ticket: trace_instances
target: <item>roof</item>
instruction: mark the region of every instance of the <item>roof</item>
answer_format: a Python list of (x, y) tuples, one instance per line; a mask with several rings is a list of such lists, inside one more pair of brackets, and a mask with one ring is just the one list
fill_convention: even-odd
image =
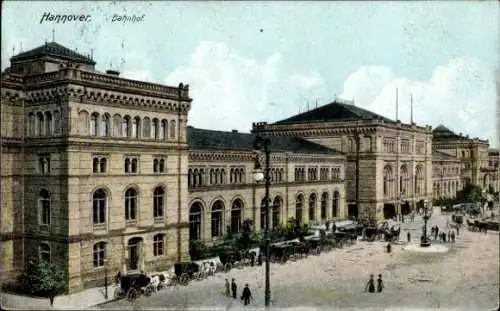
[(445, 160), (456, 160), (457, 158), (455, 156), (445, 153), (438, 151), (433, 151), (432, 153), (432, 157), (437, 158), (439, 158)]
[(450, 133), (454, 134), (450, 129), (445, 126), (441, 124), (439, 125), (434, 129), (433, 128), (433, 132), (446, 133)]
[(45, 56), (51, 56), (75, 62), (88, 64), (95, 65), (96, 63), (89, 57), (78, 53), (74, 51), (55, 42), (46, 42), (45, 44), (25, 52), (16, 55), (11, 58), (11, 62), (15, 61), (19, 61), (42, 57)]
[[(250, 133), (242, 133), (234, 131), (223, 131), (200, 129), (188, 126), (187, 132), (189, 149), (194, 150), (254, 150), (254, 142), (257, 135)], [(271, 151), (317, 154), (342, 154), (338, 151), (297, 137), (277, 136), (270, 136), (271, 144)]]
[(291, 117), (274, 123), (278, 125), (281, 124), (314, 123), (337, 121), (341, 121), (365, 119), (380, 119), (390, 123), (396, 123), (395, 121), (362, 108), (355, 106), (352, 102), (336, 100), (333, 102), (325, 105), (303, 113)]

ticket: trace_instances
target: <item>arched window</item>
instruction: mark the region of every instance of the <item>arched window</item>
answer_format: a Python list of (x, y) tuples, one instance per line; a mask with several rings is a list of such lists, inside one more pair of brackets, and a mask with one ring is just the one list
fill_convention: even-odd
[(327, 210), (328, 198), (328, 194), (329, 193), (325, 192), (322, 194), (321, 201), (321, 219), (326, 219), (327, 217)]
[(50, 112), (45, 112), (45, 123), (46, 127), (45, 131), (45, 135), (51, 135), (53, 133), (53, 129), (52, 116)]
[(421, 167), (420, 165), (416, 167), (415, 182), (415, 194), (417, 195), (421, 195), (423, 186), (423, 172)]
[(226, 174), (225, 169), (221, 169), (220, 176), (220, 182), (221, 184), (225, 184), (226, 182)]
[(170, 121), (170, 137), (171, 139), (175, 139), (176, 135), (176, 122), (177, 121), (174, 120)]
[(106, 222), (106, 212), (107, 198), (106, 193), (103, 189), (99, 189), (94, 192), (93, 197), (93, 223), (96, 224), (102, 224)]
[(201, 228), (202, 220), (202, 213), (203, 209), (201, 204), (202, 203), (196, 202), (191, 205), (189, 215), (189, 239), (190, 241), (197, 240), (201, 240), (201, 234), (202, 226)]
[(212, 224), (211, 233), (212, 237), (217, 237), (223, 235), (223, 223), (224, 207), (223, 202), (219, 200), (214, 203), (212, 207), (211, 220), (211, 226)]
[(51, 219), (51, 204), (50, 195), (48, 191), (44, 189), (42, 189), (39, 194), (39, 198), (38, 202), (39, 206), (39, 224), (44, 225), (50, 225)]
[(400, 169), (400, 195), (406, 195), (407, 193), (409, 177), (407, 167), (403, 165)]
[(281, 197), (277, 196), (274, 200), (273, 202), (272, 211), (272, 222), (273, 228), (275, 228), (279, 226), (281, 222), (281, 217), (282, 201), (283, 201)]
[(128, 221), (134, 221), (136, 220), (137, 208), (137, 192), (134, 188), (129, 188), (125, 193), (125, 219)]
[(40, 112), (38, 112), (36, 116), (37, 116), (36, 121), (36, 131), (37, 136), (43, 136), (44, 134), (44, 117), (42, 113)]
[(124, 169), (125, 173), (127, 173), (131, 172), (131, 162), (129, 158), (126, 158), (124, 162)]
[(153, 162), (153, 169), (154, 173), (158, 173), (159, 171), (159, 163), (158, 159), (154, 159)]
[(132, 158), (131, 165), (131, 172), (133, 173), (137, 173), (138, 167), (138, 160), (134, 158), (133, 160)]
[(165, 171), (165, 161), (164, 159), (160, 159), (159, 162), (159, 172), (164, 173)]
[(92, 165), (93, 169), (93, 173), (98, 173), (99, 171), (99, 158), (94, 156)]
[(332, 217), (338, 217), (338, 213), (339, 205), (340, 195), (338, 191), (334, 191), (332, 203)]
[(107, 166), (107, 159), (105, 158), (101, 158), (100, 161), (100, 172), (102, 173), (106, 172)]
[(237, 199), (233, 202), (231, 210), (231, 231), (233, 234), (238, 233), (240, 232), (242, 223), (243, 202), (239, 199)]
[(97, 113), (92, 113), (90, 120), (90, 135), (93, 136), (97, 136), (98, 130), (98, 126), (99, 114)]
[(101, 117), (101, 123), (100, 132), (100, 136), (106, 137), (110, 136), (110, 120), (109, 115), (105, 114), (104, 113)]
[[(268, 221), (268, 210), (266, 207), (266, 198), (264, 198), (261, 200), (260, 213), (260, 224), (261, 230), (264, 230)], [(268, 207), (271, 208), (271, 205), (270, 198), (268, 198)]]
[(160, 122), (159, 139), (163, 140), (168, 138), (168, 123), (165, 119)]
[(35, 134), (35, 116), (33, 112), (30, 112), (28, 116), (28, 124), (27, 135), (30, 136), (34, 136)]
[(132, 138), (139, 138), (139, 137), (140, 129), (139, 131), (140, 125), (140, 121), (139, 117), (135, 117), (132, 121)]
[(121, 128), (122, 133), (122, 137), (130, 137), (130, 118), (129, 116), (125, 116), (122, 121), (122, 130)]
[(116, 137), (120, 137), (123, 136), (122, 133), (122, 127), (121, 129), (122, 124), (122, 120), (120, 115), (119, 114), (115, 114), (113, 117), (113, 129), (114, 133), (112, 134)]
[(41, 243), (39, 246), (39, 250), (40, 260), (43, 261), (50, 263), (51, 259), (51, 251), (50, 246), (46, 243)]
[(298, 225), (302, 224), (303, 220), (302, 218), (303, 214), (304, 198), (305, 197), (301, 194), (299, 194), (296, 198), (296, 222)]
[(143, 127), (143, 133), (142, 137), (145, 138), (151, 138), (151, 122), (149, 118), (147, 117), (146, 116), (143, 120), (142, 129)]
[(392, 168), (388, 165), (384, 167), (383, 178), (383, 190), (384, 196), (386, 196), (387, 197), (392, 195), (392, 183), (393, 181)]
[(164, 209), (164, 190), (162, 187), (158, 187), (154, 189), (153, 202), (153, 216), (157, 222), (159, 220), (163, 221)]
[(154, 118), (151, 124), (151, 138), (156, 139), (158, 139), (159, 123), (158, 119)]
[(106, 257), (106, 246), (107, 246), (106, 242), (99, 242), (93, 245), (93, 263), (94, 267), (100, 267), (104, 266), (105, 261)]
[(163, 256), (164, 254), (164, 243), (165, 235), (163, 234), (156, 234), (153, 238), (153, 255), (156, 256)]
[(316, 194), (314, 194), (314, 193), (310, 195), (309, 200), (309, 219), (310, 221), (314, 221), (315, 220), (316, 204), (317, 203)]
[(234, 174), (234, 170), (232, 167), (230, 170), (230, 184), (234, 183), (233, 182), (234, 176), (233, 178)]

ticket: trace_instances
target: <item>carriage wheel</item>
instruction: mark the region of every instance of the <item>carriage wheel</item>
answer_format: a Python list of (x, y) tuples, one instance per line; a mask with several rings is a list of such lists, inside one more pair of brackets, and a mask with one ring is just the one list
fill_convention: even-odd
[(114, 291), (114, 299), (118, 299), (119, 298), (123, 295), (122, 290), (122, 289), (118, 287), (118, 289), (117, 287)]
[(184, 286), (188, 285), (189, 281), (189, 277), (187, 273), (183, 273), (180, 278), (179, 283), (179, 284)]
[(151, 295), (153, 291), (152, 284), (149, 284), (144, 290), (144, 295), (148, 297), (151, 296)]
[(205, 273), (206, 272), (203, 271), (199, 272), (196, 279), (199, 281), (203, 280), (205, 277)]
[(138, 295), (138, 291), (134, 288), (130, 288), (127, 293), (127, 299), (130, 301), (135, 301), (137, 299)]

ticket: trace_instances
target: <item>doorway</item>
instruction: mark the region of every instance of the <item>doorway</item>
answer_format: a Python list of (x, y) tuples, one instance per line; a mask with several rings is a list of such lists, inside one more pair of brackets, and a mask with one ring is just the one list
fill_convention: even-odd
[(410, 214), (411, 211), (410, 204), (408, 201), (405, 201), (401, 206), (401, 211), (402, 215), (406, 215)]
[(353, 218), (358, 219), (358, 209), (357, 204), (348, 204), (348, 218), (351, 219)]
[(130, 270), (134, 271), (139, 269), (139, 265), (141, 257), (141, 248), (143, 240), (143, 239), (139, 237), (135, 237), (135, 238), (130, 239), (128, 243), (128, 270)]
[(394, 204), (384, 204), (383, 215), (384, 213), (384, 219), (391, 219), (395, 217), (396, 215), (396, 210)]

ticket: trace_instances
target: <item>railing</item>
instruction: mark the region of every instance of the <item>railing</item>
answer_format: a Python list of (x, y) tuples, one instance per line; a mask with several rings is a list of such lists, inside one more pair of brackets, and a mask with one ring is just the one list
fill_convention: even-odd
[[(100, 82), (101, 83), (112, 84), (116, 86), (134, 88), (153, 91), (168, 94), (174, 96), (178, 96), (180, 88), (174, 87), (166, 86), (158, 84), (143, 82), (126, 79), (112, 76), (82, 71), (80, 75), (80, 79), (84, 81)], [(182, 88), (181, 92), (183, 97), (187, 97), (188, 96)]]
[[(180, 87), (182, 86), (177, 87), (167, 86), (159, 84), (132, 80), (114, 76), (92, 72), (82, 71), (72, 68), (65, 68), (55, 71), (36, 75), (26, 76), (24, 79), (24, 83), (28, 86), (40, 84), (45, 82), (54, 81), (65, 79), (77, 80), (107, 84), (124, 88), (132, 88), (166, 94), (177, 97), (179, 95), (183, 98), (189, 98), (189, 90), (188, 86)], [(19, 83), (23, 81), (22, 78), (9, 75), (10, 79), (19, 79)]]

